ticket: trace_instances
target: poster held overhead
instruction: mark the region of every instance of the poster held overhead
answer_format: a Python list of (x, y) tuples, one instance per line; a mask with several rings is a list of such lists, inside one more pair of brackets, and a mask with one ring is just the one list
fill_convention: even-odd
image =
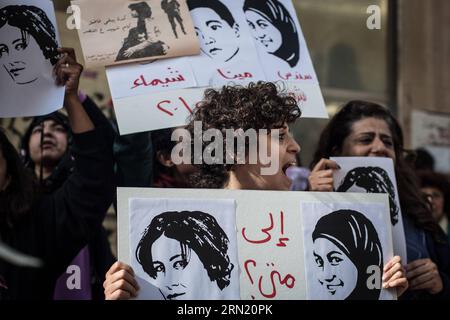
[(168, 1), (152, 0), (145, 1), (119, 0), (73, 0), (72, 4), (80, 7), (81, 13), (81, 27), (78, 32), (85, 60), (87, 67), (111, 65), (130, 62), (197, 54), (199, 53), (199, 46), (185, 0)]
[[(328, 117), (321, 91), (294, 8), (290, 0), (272, 0), (267, 2), (277, 15), (281, 14), (287, 21), (279, 22), (275, 16), (257, 19), (254, 23), (267, 24), (267, 30), (273, 33), (269, 36), (258, 36), (251, 27), (253, 22), (246, 16), (265, 10), (265, 1), (256, 1), (262, 8), (254, 8), (244, 0), (187, 0), (187, 2), (200, 46), (200, 54), (181, 58), (161, 60), (145, 67), (128, 66), (107, 67), (107, 74), (121, 134), (186, 125), (185, 119), (168, 117), (164, 114), (154, 114), (154, 106), (161, 101), (173, 101), (175, 96), (193, 96), (194, 89), (199, 100), (184, 99), (189, 102), (189, 109), (193, 110), (195, 106), (203, 97), (204, 91), (209, 88), (219, 89), (224, 85), (246, 85), (251, 82), (264, 81), (273, 81), (287, 94), (292, 95), (297, 101), (303, 117), (320, 118)], [(182, 75), (192, 74), (194, 79), (183, 77), (183, 81), (173, 81), (163, 88), (159, 85), (139, 85), (138, 89), (129, 83), (137, 78), (138, 84), (145, 83), (138, 77), (145, 72), (153, 74), (149, 79), (167, 79), (166, 71), (160, 71), (163, 64), (178, 66), (176, 70), (183, 70)], [(286, 27), (295, 30), (294, 40), (284, 35)], [(154, 95), (157, 90), (165, 92), (156, 99)], [(268, 52), (262, 43), (267, 44), (271, 52)], [(137, 126), (131, 125), (134, 119)], [(118, 113), (117, 108), (121, 109)]]
[(35, 0), (1, 0), (0, 5), (0, 61), (2, 66), (0, 74), (0, 94), (2, 98), (2, 106), (0, 110), (0, 117), (13, 117), (36, 116), (50, 113), (62, 107), (64, 99), (64, 87), (56, 86), (53, 72), (53, 68), (59, 57), (57, 50), (59, 46), (59, 40), (56, 28), (56, 20), (52, 2), (48, 0), (41, 1)]

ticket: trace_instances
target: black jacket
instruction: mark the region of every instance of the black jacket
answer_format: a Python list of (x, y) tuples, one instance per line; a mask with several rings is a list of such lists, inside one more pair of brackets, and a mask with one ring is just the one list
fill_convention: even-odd
[(75, 169), (64, 184), (58, 189), (50, 194), (44, 195), (36, 202), (31, 213), (12, 227), (4, 225), (0, 226), (0, 233), (2, 241), (11, 247), (21, 252), (41, 259), (45, 263), (42, 268), (28, 268), (14, 266), (0, 259), (0, 272), (8, 289), (0, 289), (0, 299), (51, 299), (57, 278), (63, 273), (72, 260), (100, 228), (105, 214), (112, 201), (114, 193), (114, 180), (112, 146), (113, 137), (109, 126), (96, 125), (95, 129), (89, 132), (73, 135), (72, 153), (75, 159)]

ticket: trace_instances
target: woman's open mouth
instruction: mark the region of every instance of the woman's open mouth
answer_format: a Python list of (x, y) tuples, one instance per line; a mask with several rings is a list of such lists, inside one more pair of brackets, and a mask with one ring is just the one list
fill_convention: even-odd
[(292, 161), (287, 163), (282, 167), (282, 170), (284, 174), (285, 175), (287, 176), (286, 172), (288, 168), (293, 167), (291, 166), (296, 166), (296, 161)]

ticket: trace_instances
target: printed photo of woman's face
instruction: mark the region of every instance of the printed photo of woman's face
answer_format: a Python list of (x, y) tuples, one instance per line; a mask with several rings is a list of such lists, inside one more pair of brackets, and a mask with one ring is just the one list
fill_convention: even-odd
[[(32, 35), (26, 32), (22, 33), (20, 29), (6, 24), (0, 30), (0, 61), (3, 68), (14, 82), (19, 85), (26, 85), (34, 82), (51, 67), (51, 63), (45, 59), (39, 46)], [(38, 62), (32, 58), (40, 55), (43, 58)]]
[(282, 43), (282, 36), (280, 31), (270, 22), (262, 16), (255, 12), (248, 9), (245, 13), (246, 19), (256, 43), (269, 53), (274, 53), (281, 47)]
[(332, 242), (325, 238), (318, 238), (314, 241), (313, 254), (315, 262), (317, 278), (320, 285), (332, 300), (334, 296), (337, 299), (344, 299), (350, 295), (357, 285), (358, 276), (358, 272), (357, 268), (347, 255), (337, 246)]
[(195, 29), (201, 45), (201, 51), (209, 57), (222, 62), (226, 62), (231, 60), (235, 56), (239, 49), (238, 39), (239, 35), (236, 24), (232, 26), (226, 21), (221, 18), (213, 9), (207, 8), (197, 8), (190, 11), (193, 19), (195, 22)]
[(153, 260), (153, 266), (156, 272), (155, 284), (157, 284), (166, 300), (189, 298), (186, 295), (195, 290), (192, 284), (192, 275), (199, 272), (204, 273), (201, 278), (209, 279), (204, 267), (195, 251), (186, 246), (183, 247), (180, 242), (163, 235), (153, 243), (151, 251)]

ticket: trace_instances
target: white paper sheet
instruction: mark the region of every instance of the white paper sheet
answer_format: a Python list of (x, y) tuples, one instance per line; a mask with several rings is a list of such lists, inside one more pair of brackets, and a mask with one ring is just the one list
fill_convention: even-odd
[(404, 231), (403, 222), (394, 168), (392, 159), (380, 157), (331, 157), (329, 158), (337, 163), (342, 169), (334, 171), (333, 177), (335, 190), (345, 192), (383, 193), (388, 193), (390, 201), (391, 223), (392, 224), (394, 253), (402, 258), (402, 263), (407, 263), (406, 241)]
[(308, 282), (308, 299), (319, 300), (344, 300), (348, 299), (373, 300), (391, 300), (395, 298), (392, 292), (381, 288), (381, 280), (384, 265), (393, 257), (391, 231), (389, 224), (389, 217), (387, 208), (382, 204), (340, 203), (315, 203), (301, 202), (305, 257), (305, 265)]
[(216, 200), (168, 199), (143, 199), (135, 198), (130, 200), (130, 249), (131, 265), (135, 271), (138, 282), (141, 288), (138, 299), (194, 300), (221, 299), (239, 299), (239, 281), (235, 221), (235, 200)]
[[(48, 0), (1, 0), (0, 9), (7, 17), (7, 23), (0, 28), (0, 60), (2, 67), (0, 73), (0, 95), (2, 99), (2, 105), (0, 109), (0, 117), (19, 117), (43, 115), (50, 113), (62, 107), (64, 98), (65, 87), (57, 86), (53, 74), (53, 66), (57, 60), (56, 48), (60, 46), (55, 15), (52, 2)], [(25, 32), (26, 38), (22, 39), (21, 29), (11, 25), (21, 25), (29, 31)], [(12, 5), (21, 7), (7, 7)]]

